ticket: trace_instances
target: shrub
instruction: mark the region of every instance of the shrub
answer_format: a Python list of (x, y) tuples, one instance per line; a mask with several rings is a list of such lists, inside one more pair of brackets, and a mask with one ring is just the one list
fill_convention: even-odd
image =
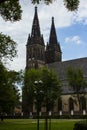
[(87, 130), (87, 120), (83, 121), (82, 121), (75, 123), (73, 130)]

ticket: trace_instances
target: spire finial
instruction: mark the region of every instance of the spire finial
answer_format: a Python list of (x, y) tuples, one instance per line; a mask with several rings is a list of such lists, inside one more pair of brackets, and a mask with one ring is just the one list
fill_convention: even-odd
[(37, 6), (35, 6), (35, 12), (37, 12)]
[(52, 17), (52, 22), (54, 22), (54, 17)]

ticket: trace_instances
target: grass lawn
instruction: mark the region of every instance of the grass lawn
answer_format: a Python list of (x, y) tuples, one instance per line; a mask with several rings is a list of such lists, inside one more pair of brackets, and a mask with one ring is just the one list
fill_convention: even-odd
[[(37, 120), (33, 119), (5, 119), (2, 123), (0, 120), (0, 130), (37, 130)], [(67, 120), (53, 119), (51, 121), (51, 130), (73, 130), (74, 123), (79, 120), (69, 120), (71, 119)], [(40, 130), (45, 130), (44, 125), (44, 120), (40, 120)]]

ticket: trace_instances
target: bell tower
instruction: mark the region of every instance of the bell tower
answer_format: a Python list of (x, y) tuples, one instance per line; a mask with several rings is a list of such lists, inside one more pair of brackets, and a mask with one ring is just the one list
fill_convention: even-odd
[(46, 64), (53, 63), (53, 62), (57, 62), (61, 61), (62, 58), (61, 57), (62, 52), (61, 51), (60, 44), (57, 39), (55, 27), (54, 22), (54, 17), (52, 17), (52, 21), (50, 33), (49, 42), (47, 43), (45, 55), (46, 57)]
[(38, 18), (37, 7), (35, 7), (35, 11), (32, 27), (31, 34), (29, 34), (26, 47), (26, 69), (34, 68), (38, 69), (36, 68), (39, 68), (45, 64), (45, 46), (43, 36), (40, 31), (39, 19)]

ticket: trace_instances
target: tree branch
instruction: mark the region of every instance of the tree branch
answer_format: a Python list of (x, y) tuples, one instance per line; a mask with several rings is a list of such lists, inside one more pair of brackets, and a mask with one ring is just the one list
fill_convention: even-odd
[[(0, 4), (6, 1), (11, 1), (9, 0), (0, 0)], [(19, 0), (15, 0), (17, 1)]]
[(8, 0), (0, 0), (0, 3), (2, 3)]

